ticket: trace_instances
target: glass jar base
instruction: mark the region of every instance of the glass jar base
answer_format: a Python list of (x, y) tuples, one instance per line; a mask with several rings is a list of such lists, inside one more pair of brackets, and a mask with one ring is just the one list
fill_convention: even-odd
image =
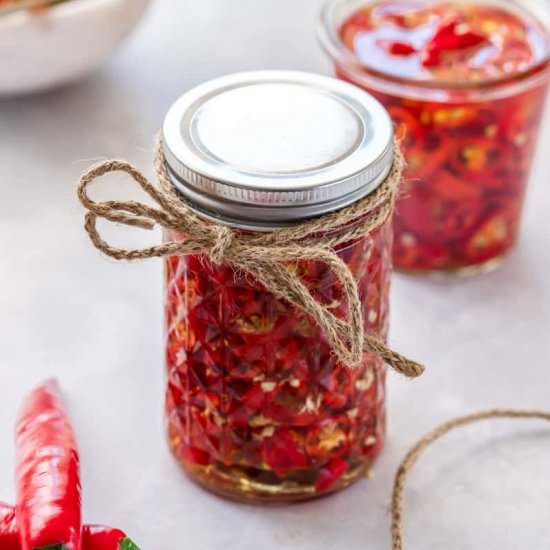
[(429, 278), (435, 280), (447, 280), (461, 278), (466, 278), (475, 277), (479, 275), (490, 273), (498, 269), (502, 265), (508, 254), (506, 254), (493, 258), (481, 263), (473, 265), (454, 268), (428, 270), (405, 268), (401, 268), (397, 265), (394, 266), (395, 271), (407, 275)]
[(306, 501), (320, 498), (344, 489), (363, 478), (368, 478), (376, 457), (350, 468), (338, 481), (325, 490), (318, 490), (313, 482), (308, 482), (307, 478), (302, 482), (290, 480), (285, 480), (275, 484), (256, 479), (244, 474), (240, 468), (233, 468), (213, 466), (202, 466), (190, 463), (175, 456), (189, 478), (203, 488), (221, 497), (238, 502), (250, 504), (280, 504)]
[(346, 488), (360, 479), (367, 476), (370, 469), (370, 464), (363, 464), (351, 470), (329, 489), (324, 491), (317, 491), (314, 485), (302, 484), (287, 481), (278, 485), (274, 485), (253, 480), (243, 476), (241, 472), (231, 473), (225, 473), (211, 467), (195, 467), (191, 468), (184, 466), (184, 470), (191, 479), (207, 490), (221, 497), (240, 502), (248, 503), (279, 504), (305, 501), (323, 497)]

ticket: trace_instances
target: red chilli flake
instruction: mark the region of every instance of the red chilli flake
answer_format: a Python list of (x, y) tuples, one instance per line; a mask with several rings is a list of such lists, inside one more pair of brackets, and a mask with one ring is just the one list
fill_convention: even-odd
[(263, 459), (267, 466), (273, 469), (279, 476), (283, 476), (294, 470), (300, 470), (308, 467), (308, 460), (306, 455), (294, 438), (291, 430), (285, 428), (277, 430), (272, 437), (265, 440), (262, 451)]
[(446, 53), (459, 52), (477, 47), (488, 42), (487, 37), (483, 35), (469, 31), (462, 31), (461, 27), (466, 24), (457, 19), (442, 25), (437, 31), (431, 41), (427, 44), (422, 56), (422, 62), (425, 67), (432, 67), (440, 65), (442, 61), (442, 54)]
[(347, 463), (343, 460), (339, 458), (335, 458), (328, 463), (326, 467), (322, 469), (316, 483), (315, 487), (318, 492), (324, 492), (331, 489), (341, 478), (345, 474), (348, 469)]
[(378, 40), (377, 45), (392, 55), (401, 56), (410, 56), (418, 51), (409, 43), (397, 41), (385, 40)]

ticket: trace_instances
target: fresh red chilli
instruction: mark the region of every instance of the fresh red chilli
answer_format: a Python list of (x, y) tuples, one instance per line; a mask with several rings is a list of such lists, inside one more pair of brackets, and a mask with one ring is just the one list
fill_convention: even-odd
[(81, 496), (79, 456), (73, 431), (64, 407), (57, 382), (52, 380), (35, 389), (25, 400), (17, 422), (16, 435), (17, 464), (16, 471), (17, 493), (17, 519), (21, 542), (21, 550), (35, 550), (44, 547), (58, 547), (67, 550), (81, 550)]
[[(84, 525), (82, 531), (82, 550), (140, 550), (126, 535), (123, 531), (111, 527), (96, 525)], [(19, 528), (17, 522), (15, 507), (4, 503), (0, 503), (0, 550), (21, 550)], [(47, 547), (48, 550), (65, 550), (66, 546), (62, 544), (54, 544)]]
[[(229, 266), (215, 266), (202, 256), (173, 257), (166, 260), (166, 307), (168, 388), (166, 405), (170, 443), (175, 454), (188, 472), (216, 492), (232, 496), (231, 485), (239, 483), (246, 488), (241, 497), (261, 498), (270, 485), (279, 499), (306, 498), (341, 488), (369, 469), (382, 445), (385, 429), (385, 369), (379, 360), (368, 358), (355, 370), (339, 364), (313, 319), (277, 297)], [(345, 245), (338, 251), (358, 280), (367, 333), (387, 337), (389, 278), (391, 259), (391, 225), (388, 221), (375, 235)], [(313, 262), (300, 262), (295, 266), (310, 289), (324, 302), (343, 307), (340, 287), (326, 266)]]
[(84, 525), (82, 532), (82, 550), (140, 550), (127, 536), (122, 530), (100, 525)]
[[(469, 272), (496, 266), (517, 241), (522, 210), (548, 87), (548, 61), (550, 53), (550, 33), (546, 22), (527, 10), (522, 1), (489, 3), (384, 0), (374, 3), (366, 1), (363, 8), (357, 9), (357, 3), (335, 0), (329, 6), (350, 6), (354, 11), (339, 24), (325, 15), (326, 45), (334, 60), (338, 76), (362, 87), (380, 100), (391, 114), (407, 157), (406, 185), (396, 210), (393, 260), (397, 268), (418, 272), (444, 271)], [(349, 64), (342, 51), (352, 55), (361, 66)]]

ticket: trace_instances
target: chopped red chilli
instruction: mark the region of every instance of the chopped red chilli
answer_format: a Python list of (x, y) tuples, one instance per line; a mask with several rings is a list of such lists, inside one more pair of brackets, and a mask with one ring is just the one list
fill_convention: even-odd
[[(493, 85), (494, 97), (479, 95), (475, 85), (497, 79), (513, 78), (536, 66), (550, 51), (550, 35), (528, 12), (512, 11), (495, 4), (446, 2), (426, 4), (412, 1), (384, 0), (362, 8), (345, 21), (340, 30), (342, 40), (365, 65), (365, 78), (350, 76), (344, 67), (337, 66), (339, 76), (358, 84), (377, 97), (390, 110), (407, 157), (406, 188), (396, 208), (394, 262), (397, 267), (412, 271), (456, 270), (498, 261), (515, 243), (547, 88), (547, 79), (511, 90), (505, 83)], [(397, 81), (386, 89), (369, 78), (370, 68)], [(410, 95), (408, 91), (417, 83), (418, 93)], [(399, 87), (401, 79), (406, 79), (407, 86)]]
[[(339, 364), (314, 320), (288, 303), (276, 297), (246, 276), (228, 266), (215, 266), (202, 256), (170, 257), (166, 263), (167, 305), (166, 309), (168, 388), (166, 406), (171, 447), (184, 468), (197, 480), (216, 492), (234, 496), (233, 487), (237, 486), (243, 497), (277, 499), (307, 498), (343, 487), (368, 470), (381, 447), (385, 428), (385, 369), (379, 360), (366, 356), (363, 364), (354, 370)], [(368, 333), (385, 338), (387, 333), (391, 229), (388, 222), (371, 238), (364, 238), (342, 247), (338, 253), (356, 276), (363, 303)], [(344, 307), (341, 286), (326, 265), (311, 261), (297, 263), (293, 267), (318, 299), (333, 306), (336, 313)]]

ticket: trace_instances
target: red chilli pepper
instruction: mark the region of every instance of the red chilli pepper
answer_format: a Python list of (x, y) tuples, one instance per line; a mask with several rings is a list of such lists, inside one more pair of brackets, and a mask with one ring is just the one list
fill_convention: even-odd
[[(88, 525), (83, 527), (82, 536), (82, 550), (140, 550), (126, 535), (123, 531), (104, 526)], [(0, 502), (0, 550), (21, 550), (19, 539), (19, 533), (16, 520), (16, 513), (14, 507)]]
[(82, 539), (82, 546), (83, 550), (140, 550), (126, 535), (123, 531), (103, 526), (85, 526), (83, 530)]
[(58, 383), (52, 380), (37, 388), (25, 401), (16, 427), (17, 465), (16, 475), (17, 489), (17, 520), (20, 532), (21, 550), (81, 550), (81, 492), (79, 474), (79, 458), (74, 435), (62, 403)]
[(16, 522), (16, 515), (13, 507), (4, 503), (0, 503), (0, 550), (20, 550), (19, 541), (19, 535)]

